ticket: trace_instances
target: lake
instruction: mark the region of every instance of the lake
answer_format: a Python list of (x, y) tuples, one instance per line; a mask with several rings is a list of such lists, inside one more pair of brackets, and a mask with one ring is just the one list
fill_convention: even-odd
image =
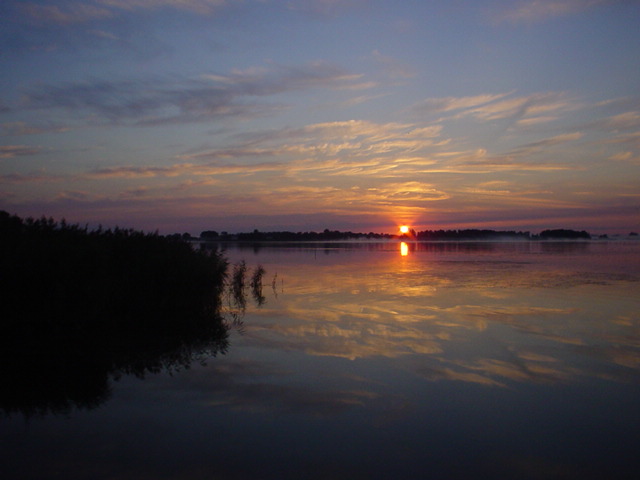
[(110, 381), (108, 399), (90, 408), (73, 408), (63, 414), (48, 413), (26, 417), (13, 412), (0, 419), (0, 477), (8, 479), (426, 479), (470, 478), (497, 479), (568, 479), (637, 478), (640, 462), (640, 242), (593, 242), (575, 243), (344, 243), (243, 246), (228, 245), (225, 253), (232, 265), (244, 260), (250, 273), (259, 264), (265, 268), (261, 298), (248, 290), (244, 308), (228, 296), (223, 300), (231, 330), (227, 352), (191, 366), (147, 375), (143, 379), (127, 374)]

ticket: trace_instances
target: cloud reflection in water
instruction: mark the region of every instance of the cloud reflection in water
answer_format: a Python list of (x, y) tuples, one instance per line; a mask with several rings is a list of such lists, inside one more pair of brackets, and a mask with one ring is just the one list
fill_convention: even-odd
[(376, 251), (359, 249), (328, 251), (321, 255), (309, 251), (291, 252), (300, 262), (270, 266), (284, 282), (283, 292), (276, 298), (269, 298), (262, 309), (251, 312), (244, 343), (263, 348), (302, 352), (309, 355), (341, 357), (353, 360), (380, 357), (402, 359), (419, 375), (430, 380), (453, 380), (505, 386), (510, 382), (559, 382), (576, 381), (583, 377), (596, 377), (628, 382), (640, 368), (638, 301), (633, 293), (638, 288), (638, 278), (611, 262), (594, 264), (594, 244), (588, 252), (580, 245), (567, 262), (567, 245), (561, 245), (563, 255), (560, 263), (549, 245), (523, 245), (515, 247), (466, 246), (462, 252), (444, 244), (440, 249), (402, 242), (395, 251), (390, 247)]

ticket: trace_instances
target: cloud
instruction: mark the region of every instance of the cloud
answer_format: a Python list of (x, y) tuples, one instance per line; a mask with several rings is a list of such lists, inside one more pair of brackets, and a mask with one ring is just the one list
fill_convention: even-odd
[[(449, 198), (446, 192), (427, 182), (416, 180), (416, 166), (410, 162), (398, 163), (380, 158), (296, 158), (290, 161), (271, 161), (255, 163), (225, 163), (218, 160), (201, 163), (186, 162), (167, 166), (121, 166), (97, 169), (76, 175), (74, 181), (80, 185), (92, 185), (93, 190), (109, 192), (115, 184), (122, 191), (122, 181), (131, 181), (124, 190), (128, 198), (132, 188), (138, 189), (142, 180), (167, 179), (167, 183), (146, 183), (147, 187), (143, 192), (146, 199), (160, 204), (164, 196), (170, 197), (182, 192), (190, 197), (194, 203), (226, 205), (224, 209), (227, 214), (244, 212), (258, 214), (266, 209), (274, 214), (322, 211), (345, 214), (383, 212), (399, 208), (417, 209), (427, 204)], [(211, 199), (211, 186), (224, 198)], [(237, 190), (237, 181), (242, 181), (242, 191)]]
[(66, 177), (59, 175), (53, 175), (40, 172), (33, 172), (28, 174), (16, 174), (18, 173), (0, 175), (0, 183), (11, 185), (33, 183), (44, 183), (56, 181), (61, 181), (66, 179)]
[(534, 142), (521, 146), (511, 151), (506, 155), (517, 156), (527, 156), (540, 151), (547, 147), (559, 145), (581, 139), (584, 135), (580, 132), (574, 132), (559, 135)]
[(606, 138), (599, 141), (606, 143), (636, 143), (639, 139), (640, 131), (640, 110), (633, 110), (631, 111), (626, 111), (587, 122), (581, 124), (576, 128), (594, 133), (617, 134), (615, 137)]
[(287, 2), (287, 6), (290, 10), (297, 11), (310, 15), (323, 18), (329, 18), (334, 17), (346, 11), (355, 10), (361, 10), (368, 0), (296, 0)]
[(372, 51), (372, 57), (375, 62), (382, 67), (383, 70), (392, 78), (401, 78), (405, 79), (414, 77), (416, 74), (415, 69), (390, 56), (384, 55), (377, 50)]
[(59, 126), (55, 126), (51, 124), (47, 125), (29, 125), (24, 122), (7, 122), (0, 124), (0, 130), (2, 131), (2, 135), (7, 136), (14, 136), (31, 135), (47, 133), (58, 133), (68, 131), (70, 128)]
[(337, 157), (346, 162), (349, 158), (397, 155), (405, 157), (430, 147), (435, 147), (447, 141), (438, 138), (443, 130), (440, 125), (424, 125), (393, 123), (378, 123), (361, 120), (348, 120), (313, 124), (297, 128), (286, 128), (237, 136), (238, 145), (188, 153), (178, 157), (184, 160), (207, 160), (261, 157), (271, 157), (296, 159)]
[(570, 101), (566, 100), (564, 93), (554, 92), (546, 92), (544, 93), (537, 93), (525, 96), (507, 98), (492, 102), (487, 103), (468, 110), (460, 115), (470, 115), (478, 119), (491, 121), (496, 120), (509, 119), (514, 122), (541, 116), (550, 113), (575, 107)]
[(346, 121), (328, 122), (309, 125), (298, 129), (290, 129), (282, 131), (280, 135), (285, 138), (302, 140), (311, 139), (315, 142), (319, 140), (340, 140), (344, 142), (355, 142), (358, 148), (368, 150), (369, 154), (386, 150), (384, 146), (401, 145), (407, 151), (414, 150), (423, 145), (432, 145), (432, 139), (440, 136), (443, 127), (439, 125), (418, 126), (414, 124), (402, 123), (378, 123), (362, 120), (350, 120)]
[[(393, 123), (380, 124), (362, 120), (350, 120), (312, 124), (297, 128), (286, 128), (236, 136), (237, 144), (186, 153), (178, 156), (181, 162), (166, 166), (123, 165), (92, 170), (77, 177), (91, 180), (163, 178), (181, 178), (181, 188), (193, 189), (213, 181), (220, 188), (222, 179), (233, 186), (235, 180), (242, 180), (245, 189), (266, 195), (270, 192), (278, 195), (278, 199), (264, 199), (263, 206), (275, 202), (280, 206), (296, 206), (289, 199), (297, 199), (299, 207), (311, 209), (315, 198), (323, 208), (333, 209), (342, 202), (350, 208), (364, 209), (368, 201), (376, 211), (404, 203), (413, 208), (428, 202), (450, 198), (449, 188), (437, 187), (425, 178), (430, 175), (446, 173), (465, 176), (514, 171), (523, 172), (555, 172), (575, 168), (544, 161), (524, 162), (526, 156), (550, 147), (579, 139), (580, 133), (564, 134), (531, 143), (503, 155), (488, 155), (485, 150), (455, 152), (443, 150), (448, 146), (448, 140), (439, 139), (443, 126)], [(533, 203), (531, 199), (524, 198), (516, 203)], [(473, 190), (463, 188), (459, 191), (468, 194)]]
[[(298, 160), (287, 163), (271, 162), (243, 165), (211, 163), (201, 165), (190, 163), (177, 164), (169, 167), (137, 167), (129, 166), (106, 168), (91, 171), (76, 177), (78, 182), (101, 180), (167, 178), (180, 177), (186, 179), (174, 188), (181, 190), (199, 191), (201, 187), (216, 185), (216, 190), (229, 196), (229, 201), (242, 197), (246, 200), (246, 192), (251, 191), (254, 204), (251, 208), (257, 211), (267, 207), (272, 211), (295, 213), (301, 211), (311, 211), (318, 208), (344, 213), (381, 211), (393, 206), (418, 206), (425, 203), (448, 198), (447, 194), (427, 183), (415, 181), (385, 181), (385, 172), (394, 169), (396, 165), (374, 159), (349, 161), (327, 160), (322, 161)], [(228, 176), (241, 177), (245, 188), (240, 195), (236, 190)], [(353, 185), (369, 182), (370, 189)], [(174, 189), (163, 186), (161, 195)], [(154, 195), (151, 188), (144, 190), (147, 195)], [(269, 182), (264, 178), (273, 178)]]
[(635, 146), (640, 149), (640, 131), (631, 133), (628, 134), (618, 135), (612, 138), (603, 141), (603, 143), (616, 144), (630, 144)]
[(95, 36), (100, 38), (109, 40), (116, 41), (120, 40), (120, 38), (112, 33), (106, 31), (100, 30), (88, 30), (87, 33), (89, 33)]
[(99, 80), (33, 87), (26, 92), (25, 106), (31, 109), (44, 109), (61, 108), (85, 113), (94, 122), (111, 122), (117, 124), (153, 125), (173, 123), (200, 122), (232, 117), (253, 117), (280, 110), (283, 106), (260, 103), (257, 99), (293, 91), (320, 88), (336, 89), (349, 87), (366, 88), (358, 83), (360, 75), (350, 73), (335, 65), (325, 62), (316, 61), (300, 66), (272, 65), (268, 68), (264, 68), (233, 72), (227, 75), (203, 75), (198, 79), (167, 80), (111, 81)]
[(254, 165), (227, 165), (214, 163), (204, 164), (181, 163), (166, 167), (146, 166), (127, 166), (103, 168), (95, 170), (79, 175), (79, 178), (98, 179), (121, 178), (135, 179), (139, 178), (193, 176), (208, 176), (236, 174), (241, 174), (245, 175), (249, 174), (262, 173), (269, 171), (279, 171), (283, 168), (283, 164), (275, 163), (265, 163)]
[[(226, 0), (98, 0), (98, 3), (106, 6), (129, 11), (134, 10), (148, 10), (164, 8), (172, 8), (178, 10), (186, 10), (201, 14), (210, 14), (214, 12), (220, 7), (226, 6), (230, 2)], [(238, 0), (230, 0), (232, 2)]]
[[(456, 220), (456, 227), (531, 225), (567, 220), (582, 229), (576, 218), (589, 222), (587, 211), (595, 211), (606, 195), (618, 205), (631, 204), (631, 187), (582, 196), (581, 192), (594, 192), (594, 165), (605, 166), (607, 158), (622, 167), (637, 163), (638, 115), (635, 105), (606, 103), (587, 106), (601, 115), (592, 125), (569, 126), (541, 136), (542, 128), (528, 129), (525, 141), (504, 128), (505, 120), (514, 125), (540, 125), (585, 107), (559, 91), (525, 94), (485, 93), (460, 97), (427, 98), (415, 109), (441, 117), (382, 123), (355, 118), (236, 133), (228, 124), (216, 130), (199, 146), (162, 158), (130, 160), (116, 148), (110, 159), (98, 159), (101, 168), (86, 167), (83, 173), (61, 163), (59, 169), (70, 168), (55, 209), (66, 203), (71, 210), (94, 211), (99, 218), (109, 208), (122, 208), (122, 218), (141, 219), (145, 210), (163, 211), (187, 224), (182, 212), (189, 210), (200, 219), (217, 210), (232, 216), (247, 214), (260, 228), (274, 218), (281, 222), (285, 215), (302, 215), (295, 220), (309, 225), (311, 213), (324, 212), (328, 219), (345, 218), (362, 223), (364, 218), (389, 218), (407, 212), (443, 226)], [(271, 63), (255, 68), (206, 74), (191, 78), (112, 82), (95, 80), (30, 88), (26, 106), (33, 109), (67, 108), (90, 124), (98, 121), (121, 125), (192, 122), (255, 116), (285, 106), (268, 103), (267, 98), (286, 92), (317, 88), (362, 88), (363, 77), (322, 61), (287, 67)], [(14, 203), (34, 201), (24, 183), (47, 181), (42, 174), (17, 173), (2, 176)], [(10, 122), (0, 125), (5, 133), (16, 135), (41, 133), (57, 128), (38, 119), (38, 123)], [(473, 121), (487, 122), (481, 131), (489, 136), (473, 143), (463, 135), (473, 135)], [(41, 190), (41, 202), (54, 202), (54, 186)], [(599, 145), (619, 143), (621, 147), (589, 148), (593, 136)], [(524, 183), (503, 183), (514, 172)], [(496, 140), (489, 131), (497, 129), (506, 134)], [(155, 214), (160, 227), (167, 222), (161, 214)], [(558, 184), (570, 179), (566, 189), (559, 191)], [(579, 111), (575, 122), (589, 117)], [(94, 157), (88, 158), (84, 165), (96, 165)], [(569, 161), (583, 155), (585, 162)], [(457, 136), (446, 137), (451, 127)], [(89, 192), (91, 196), (82, 198), (76, 194)]]
[(95, 20), (110, 18), (114, 16), (113, 12), (108, 9), (89, 2), (65, 2), (59, 5), (54, 4), (25, 2), (19, 5), (22, 12), (32, 20), (38, 23), (47, 24), (69, 25), (73, 24), (89, 22)]
[(62, 108), (85, 113), (95, 123), (111, 122), (116, 124), (131, 123), (143, 125), (200, 121), (215, 118), (255, 114), (261, 109), (256, 105), (245, 105), (237, 101), (238, 97), (243, 95), (237, 89), (225, 88), (201, 82), (192, 81), (171, 83), (135, 81), (118, 82), (95, 81), (57, 86), (44, 86), (32, 89), (27, 95), (27, 108), (42, 109)]
[(495, 21), (499, 23), (503, 22), (516, 24), (521, 23), (532, 23), (548, 19), (577, 13), (602, 5), (608, 4), (623, 3), (624, 0), (526, 0), (515, 3), (513, 2), (507, 2), (503, 7), (502, 11), (494, 16)]
[(450, 195), (434, 187), (433, 185), (415, 181), (401, 183), (393, 183), (385, 184), (383, 188), (374, 189), (374, 192), (379, 195), (382, 194), (385, 199), (390, 202), (401, 202), (403, 205), (449, 199)]
[(50, 24), (66, 26), (110, 19), (128, 12), (144, 10), (155, 10), (167, 8), (204, 15), (210, 15), (230, 2), (223, 0), (89, 0), (87, 1), (38, 2), (26, 2), (18, 4), (18, 8), (22, 15), (36, 23), (45, 25)]
[(389, 94), (377, 94), (373, 95), (365, 95), (355, 96), (348, 99), (339, 103), (338, 106), (347, 108), (352, 107), (356, 105), (363, 104), (369, 102), (373, 100), (387, 96)]
[(485, 94), (461, 97), (442, 97), (428, 98), (410, 108), (418, 116), (439, 114), (444, 116), (438, 120), (439, 122), (460, 120), (466, 118), (471, 118), (485, 122), (507, 120), (513, 126), (527, 128), (556, 120), (559, 113), (573, 110), (579, 107), (577, 103), (567, 98), (563, 92), (548, 92), (534, 93), (523, 96), (513, 96), (513, 92), (493, 94)]
[(12, 158), (22, 156), (29, 156), (37, 154), (42, 151), (42, 147), (33, 147), (22, 145), (6, 145), (4, 146), (0, 146), (0, 159)]
[(77, 201), (82, 201), (89, 200), (93, 197), (90, 192), (85, 191), (71, 190), (65, 190), (59, 192), (55, 197), (54, 201), (68, 200)]
[(608, 159), (617, 162), (627, 162), (637, 164), (640, 162), (640, 156), (634, 154), (634, 152), (628, 151), (623, 151), (625, 152), (620, 152), (610, 156)]
[(528, 162), (524, 152), (518, 156), (509, 153), (503, 154), (489, 155), (485, 149), (479, 149), (474, 151), (446, 152), (440, 152), (433, 155), (439, 161), (426, 169), (422, 172), (443, 173), (451, 173), (468, 175), (497, 174), (504, 172), (518, 171), (523, 172), (558, 172), (564, 170), (575, 170), (575, 166), (564, 165), (554, 161), (542, 161), (538, 159), (534, 162)]
[(600, 125), (604, 128), (612, 130), (626, 130), (640, 128), (640, 111), (633, 111), (629, 112), (626, 112), (612, 116), (600, 122)]
[(509, 95), (509, 93), (504, 93), (500, 94), (484, 94), (472, 96), (460, 97), (451, 97), (429, 98), (418, 104), (413, 107), (416, 112), (424, 114), (428, 114), (441, 113), (458, 110), (464, 110), (484, 104), (490, 103)]
[(543, 124), (547, 124), (551, 122), (555, 121), (560, 117), (556, 116), (536, 116), (538, 117), (526, 118), (521, 118), (516, 121), (515, 126), (522, 130), (523, 129), (531, 128), (536, 127)]
[[(254, 182), (247, 182), (240, 192), (224, 179), (213, 188), (182, 190), (171, 184), (158, 184), (158, 188), (150, 188), (145, 195), (136, 197), (112, 192), (112, 186), (99, 183), (78, 184), (77, 188), (64, 188), (71, 190), (92, 192), (92, 197), (83, 201), (66, 199), (53, 200), (42, 193), (38, 198), (29, 198), (13, 193), (10, 187), (4, 188), (5, 208), (22, 216), (38, 217), (44, 214), (56, 218), (66, 218), (71, 222), (133, 227), (150, 231), (159, 230), (163, 233), (188, 232), (196, 234), (203, 230), (247, 231), (248, 226), (266, 231), (285, 230), (298, 231), (321, 230), (325, 228), (341, 230), (387, 232), (397, 219), (405, 215), (411, 218), (413, 223), (431, 229), (487, 228), (494, 229), (516, 229), (538, 231), (549, 228), (575, 228), (604, 233), (637, 231), (637, 223), (628, 219), (637, 217), (637, 197), (615, 197), (620, 200), (612, 206), (608, 195), (603, 202), (588, 194), (580, 204), (575, 203), (571, 206), (554, 204), (552, 195), (540, 195), (550, 201), (545, 205), (518, 205), (512, 208), (505, 198), (484, 200), (482, 196), (455, 194), (451, 199), (438, 202), (424, 202), (418, 207), (405, 208), (401, 203), (390, 206), (378, 205), (371, 209), (365, 206), (350, 210), (337, 188), (331, 195), (336, 204), (323, 201), (321, 205), (310, 203), (314, 192), (309, 188), (305, 194), (305, 203), (296, 203), (295, 198), (276, 198), (286, 196), (287, 192), (270, 190), (260, 183), (260, 193), (253, 193)], [(122, 192), (140, 185), (132, 181)], [(278, 181), (282, 177), (274, 175), (269, 181)], [(630, 186), (627, 190), (631, 194), (637, 191)], [(439, 181), (433, 187), (440, 188)]]
[(579, 209), (583, 207), (579, 202), (562, 200), (558, 199), (552, 192), (547, 190), (515, 192), (509, 191), (491, 190), (471, 187), (459, 189), (455, 194), (459, 204), (466, 202), (472, 203), (477, 207), (489, 206), (499, 200), (509, 203), (509, 208), (517, 207), (523, 209), (552, 209), (556, 210), (561, 209)]
[(285, 210), (289, 212), (312, 211), (314, 206), (336, 214), (370, 214), (375, 212), (385, 214), (391, 211), (401, 209), (414, 209), (418, 210), (433, 202), (447, 199), (450, 195), (425, 182), (408, 181), (406, 182), (375, 182), (375, 187), (321, 185), (315, 186), (309, 184), (276, 186), (256, 192), (261, 197), (264, 204), (273, 206), (281, 212)]

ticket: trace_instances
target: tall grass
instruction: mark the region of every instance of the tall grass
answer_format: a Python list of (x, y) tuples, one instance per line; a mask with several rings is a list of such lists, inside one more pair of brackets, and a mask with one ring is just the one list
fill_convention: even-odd
[[(248, 269), (245, 261), (243, 260), (238, 263), (233, 265), (233, 272), (227, 286), (228, 307), (225, 313), (231, 317), (232, 321), (231, 325), (237, 327), (243, 332), (243, 326), (242, 319), (245, 313), (247, 303), (246, 280)], [(262, 293), (263, 287), (263, 277), (265, 273), (265, 269), (260, 265), (256, 266), (251, 275), (249, 285), (253, 299), (258, 306), (263, 305), (266, 300)]]
[(262, 292), (263, 288), (263, 277), (266, 272), (262, 265), (258, 265), (254, 270), (252, 275), (250, 284), (252, 293), (254, 299), (258, 305), (263, 305), (265, 301), (265, 298)]
[[(6, 411), (21, 409), (26, 412), (55, 411), (74, 406), (91, 406), (109, 394), (107, 379), (124, 374), (143, 376), (148, 372), (187, 367), (192, 362), (226, 351), (228, 344), (228, 327), (222, 318), (220, 310), (228, 263), (220, 254), (198, 252), (181, 240), (127, 229), (93, 230), (45, 218), (24, 220), (0, 211), (0, 287), (3, 297), (0, 307), (0, 375), (9, 387), (0, 394), (0, 407)], [(75, 388), (84, 383), (89, 389)]]

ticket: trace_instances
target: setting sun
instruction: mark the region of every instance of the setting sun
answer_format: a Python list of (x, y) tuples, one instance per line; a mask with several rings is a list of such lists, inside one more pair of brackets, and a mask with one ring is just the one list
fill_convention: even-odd
[(406, 225), (403, 225), (399, 227), (399, 229), (402, 234), (406, 234), (409, 233), (410, 227)]

